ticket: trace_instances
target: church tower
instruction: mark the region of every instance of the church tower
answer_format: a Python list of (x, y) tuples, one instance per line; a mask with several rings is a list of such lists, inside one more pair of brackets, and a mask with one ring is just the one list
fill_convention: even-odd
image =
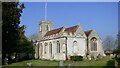
[(39, 35), (40, 33), (39, 37), (40, 35), (39, 39), (43, 39), (41, 38), (45, 36), (44, 35), (49, 31), (52, 30), (52, 22), (46, 21), (47, 20), (42, 20), (39, 25)]
[(45, 2), (45, 20), (42, 20), (39, 25), (39, 40), (41, 40), (48, 31), (52, 30), (52, 22), (47, 21), (47, 2)]

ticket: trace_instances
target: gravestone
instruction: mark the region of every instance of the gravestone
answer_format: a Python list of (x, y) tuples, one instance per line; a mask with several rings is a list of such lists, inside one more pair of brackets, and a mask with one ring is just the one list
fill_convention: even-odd
[(32, 63), (27, 63), (27, 66), (32, 66)]
[(71, 68), (71, 64), (68, 64), (68, 68)]
[(8, 59), (9, 58), (5, 57), (4, 62), (5, 65), (8, 65)]
[(64, 65), (62, 59), (60, 62), (59, 60), (59, 68), (65, 68), (63, 67)]

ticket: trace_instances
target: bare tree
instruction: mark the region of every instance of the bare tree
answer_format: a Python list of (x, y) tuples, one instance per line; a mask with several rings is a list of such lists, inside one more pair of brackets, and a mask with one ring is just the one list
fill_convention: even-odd
[(118, 46), (118, 37), (115, 41), (115, 45), (114, 48), (115, 50)]
[(119, 53), (120, 53), (120, 32), (118, 33), (118, 37), (117, 44), (118, 44), (117, 48), (116, 48)]
[(106, 38), (105, 38), (103, 43), (104, 45), (104, 50), (113, 50), (115, 47), (115, 39), (111, 36), (106, 36)]
[(39, 38), (37, 33), (32, 34), (29, 38), (29, 39), (34, 40), (38, 40)]

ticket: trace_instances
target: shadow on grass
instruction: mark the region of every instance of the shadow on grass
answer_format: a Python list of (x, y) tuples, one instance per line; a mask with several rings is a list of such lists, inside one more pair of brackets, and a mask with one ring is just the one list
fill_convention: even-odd
[(115, 65), (115, 61), (114, 60), (111, 60), (107, 61), (107, 65), (103, 68), (116, 68)]

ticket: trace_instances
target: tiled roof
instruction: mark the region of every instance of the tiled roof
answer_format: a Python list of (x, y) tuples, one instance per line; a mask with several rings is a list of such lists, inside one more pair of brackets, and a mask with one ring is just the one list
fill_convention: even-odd
[(73, 26), (65, 29), (65, 31), (69, 32), (73, 32), (76, 31), (76, 30), (78, 26), (78, 25), (74, 26)]
[(86, 36), (88, 37), (93, 30), (88, 30), (90, 31), (85, 31)]
[[(55, 29), (47, 32), (44, 36), (47, 36), (58, 33), (64, 28), (62, 26), (61, 28)], [(65, 29), (66, 32), (73, 32), (77, 29), (78, 25), (76, 26), (70, 27)]]
[(49, 31), (44, 35), (47, 36), (54, 34), (59, 33), (63, 27)]

